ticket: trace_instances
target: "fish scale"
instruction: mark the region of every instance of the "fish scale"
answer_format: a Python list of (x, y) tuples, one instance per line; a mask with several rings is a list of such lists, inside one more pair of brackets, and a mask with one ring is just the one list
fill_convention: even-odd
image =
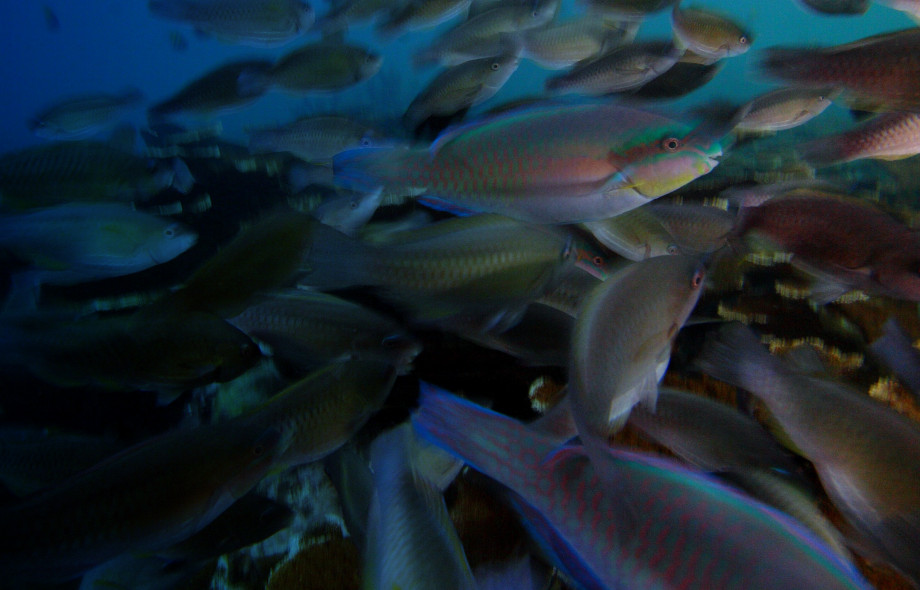
[(557, 553), (569, 570), (586, 574), (587, 578), (577, 580), (586, 587), (662, 589), (671, 588), (788, 588), (868, 588), (853, 566), (838, 559), (824, 544), (790, 518), (749, 499), (703, 475), (671, 461), (609, 447), (603, 455), (602, 478), (580, 446), (555, 449), (555, 438), (540, 434), (515, 421), (423, 384), (420, 410), (411, 419), (418, 433), (514, 491), (523, 501), (517, 503), (538, 536)]

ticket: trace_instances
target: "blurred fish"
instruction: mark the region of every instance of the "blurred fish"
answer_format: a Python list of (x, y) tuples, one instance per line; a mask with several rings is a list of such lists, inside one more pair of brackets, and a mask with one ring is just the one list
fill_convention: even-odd
[(50, 139), (77, 139), (89, 137), (113, 125), (125, 114), (143, 101), (143, 96), (139, 90), (131, 88), (120, 94), (101, 94), (71, 98), (60, 102), (40, 112), (28, 122), (29, 129), (37, 136)]
[(695, 133), (690, 126), (649, 113), (615, 105), (557, 105), (514, 110), (445, 133), (428, 149), (353, 150), (341, 153), (333, 161), (336, 182), (354, 188), (397, 187), (432, 196), (425, 202), (449, 208), (500, 213), (523, 220), (544, 223), (565, 223), (608, 218), (668, 193), (715, 168), (722, 150), (718, 139)]
[(148, 5), (150, 12), (162, 18), (188, 23), (198, 30), (228, 42), (255, 45), (274, 45), (286, 43), (301, 35), (313, 25), (315, 16), (312, 8), (301, 0), (149, 0)]
[(652, 258), (629, 265), (592, 290), (580, 307), (572, 339), (572, 354), (568, 373), (572, 413), (584, 444), (606, 440), (609, 434), (620, 429), (626, 421), (633, 406), (640, 402), (653, 409), (658, 392), (658, 385), (668, 366), (673, 341), (701, 295), (706, 270), (697, 258), (678, 255)]
[(798, 0), (798, 4), (812, 11), (823, 14), (834, 15), (861, 15), (867, 12), (872, 0)]
[(176, 115), (187, 115), (206, 117), (239, 109), (257, 100), (268, 87), (256, 85), (250, 81), (258, 78), (272, 67), (270, 62), (263, 60), (245, 60), (225, 64), (189, 83), (170, 98), (149, 108), (149, 114), (153, 119)]
[(336, 41), (324, 40), (302, 46), (296, 50), (281, 57), (268, 72), (245, 76), (240, 83), (242, 88), (276, 87), (291, 93), (327, 92), (340, 90), (349, 87), (375, 75), (381, 68), (383, 61), (382, 56), (361, 47), (349, 45)]
[(751, 100), (743, 107), (746, 111), (735, 128), (735, 132), (753, 133), (772, 132), (793, 128), (805, 123), (821, 113), (831, 104), (832, 100), (839, 92), (832, 88), (781, 88), (761, 95)]
[(361, 555), (366, 554), (368, 518), (374, 491), (373, 475), (370, 470), (367, 458), (352, 444), (347, 444), (323, 459), (324, 469), (337, 493), (342, 514), (349, 537), (357, 547)]
[(665, 10), (675, 4), (676, 0), (584, 0), (590, 11), (617, 18), (636, 20), (642, 20), (647, 16), (653, 13)]
[(49, 6), (45, 4), (42, 8), (46, 29), (51, 32), (55, 32), (59, 31), (61, 26), (59, 19), (53, 10)]
[(410, 0), (401, 5), (394, 6), (378, 26), (378, 31), (388, 36), (397, 37), (409, 31), (429, 29), (463, 14), (470, 6), (471, 0)]
[(332, 0), (328, 11), (317, 21), (315, 28), (323, 31), (323, 35), (339, 35), (352, 26), (357, 26), (376, 18), (393, 6), (392, 0)]
[(382, 189), (369, 193), (361, 193), (349, 191), (344, 191), (337, 196), (326, 200), (310, 213), (323, 224), (329, 226), (346, 235), (353, 236), (366, 224), (380, 206), (383, 195)]
[(514, 3), (502, 4), (475, 16), (447, 31), (426, 48), (416, 53), (414, 59), (417, 66), (436, 62), (446, 66), (456, 65), (472, 59), (496, 56), (507, 51), (509, 42), (503, 33), (514, 33), (539, 27), (551, 21), (559, 7), (559, 0), (540, 0), (532, 3), (522, 4)]
[(31, 265), (30, 269), (14, 278), (15, 287), (36, 291), (41, 284), (66, 285), (135, 273), (173, 259), (193, 246), (197, 240), (196, 232), (182, 223), (135, 210), (128, 204), (76, 203), (10, 215), (0, 216), (0, 246)]
[(755, 248), (772, 250), (792, 254), (791, 263), (817, 277), (818, 281), (813, 288), (813, 297), (820, 301), (831, 301), (852, 289), (915, 301), (920, 300), (920, 238), (905, 225), (863, 201), (810, 189), (800, 189), (769, 200), (757, 207), (743, 207), (739, 213), (739, 221), (733, 233)]
[(518, 53), (507, 53), (499, 56), (471, 60), (445, 70), (437, 76), (415, 97), (403, 116), (403, 121), (408, 129), (414, 129), (431, 116), (446, 116), (482, 103), (496, 94), (516, 70), (519, 63)]
[(657, 202), (648, 205), (649, 211), (667, 232), (680, 253), (692, 255), (711, 253), (725, 246), (736, 221), (735, 215), (725, 210), (715, 207), (688, 204), (678, 205)]
[(319, 460), (336, 450), (348, 441), (383, 404), (395, 382), (396, 372), (388, 363), (371, 360), (351, 360), (327, 365), (291, 385), (242, 417), (230, 421), (230, 423), (246, 418), (266, 428), (280, 431), (288, 442), (285, 448), (273, 460), (273, 472)]
[(0, 157), (0, 206), (6, 210), (42, 207), (72, 202), (104, 201), (144, 199), (172, 186), (181, 192), (189, 192), (194, 181), (187, 167), (179, 160), (155, 160), (134, 155), (104, 142), (86, 140), (37, 146), (6, 154)]
[(275, 456), (285, 449), (286, 441), (279, 430), (250, 422), (245, 418), (220, 424), (174, 431), (140, 443), (73, 477), (40, 495), (0, 508), (0, 522), (4, 531), (17, 531), (16, 535), (4, 535), (0, 541), (0, 568), (7, 582), (59, 582), (74, 578), (90, 568), (126, 552), (153, 551), (173, 545), (202, 529), (239, 498), (246, 494), (267, 472)]
[(912, 28), (868, 37), (851, 43), (819, 49), (795, 47), (774, 47), (766, 49), (766, 55), (760, 66), (766, 74), (796, 87), (813, 88), (839, 87), (844, 93), (844, 97), (866, 110), (898, 110), (917, 111), (920, 107), (920, 29)]
[(882, 361), (897, 377), (901, 382), (913, 392), (915, 396), (920, 396), (920, 352), (913, 345), (910, 338), (894, 318), (890, 318), (883, 326), (883, 334), (870, 345), (869, 349), (871, 353)]
[(791, 473), (796, 468), (789, 455), (759, 423), (731, 407), (694, 393), (667, 388), (661, 388), (654, 411), (638, 406), (630, 414), (629, 423), (685, 460), (706, 471), (722, 471), (753, 467), (768, 469), (777, 468)]
[(5, 428), (0, 429), (0, 480), (13, 495), (22, 497), (56, 484), (120, 451), (125, 446), (113, 440), (103, 437), (50, 431), (46, 429)]
[(248, 131), (250, 152), (258, 153), (286, 151), (304, 160), (323, 163), (330, 162), (335, 154), (350, 148), (379, 146), (383, 138), (382, 133), (372, 127), (345, 117), (337, 116), (320, 116), (318, 117), (304, 117), (290, 123), (276, 127)]
[(920, 3), (916, 0), (875, 0), (880, 4), (885, 5), (899, 11), (904, 12), (916, 22), (920, 16)]
[(792, 443), (813, 463), (826, 492), (848, 522), (891, 563), (917, 583), (920, 579), (920, 432), (916, 423), (845, 383), (799, 374), (768, 352), (750, 330), (739, 324), (721, 330), (717, 339), (711, 339), (696, 362), (699, 368), (717, 378), (751, 391), (765, 403)]
[(424, 385), (420, 409), (412, 418), (416, 431), (514, 491), (513, 505), (523, 514), (529, 529), (559, 568), (584, 588), (776, 588), (870, 588), (855, 568), (830, 551), (821, 541), (792, 519), (738, 493), (711, 478), (689, 470), (671, 461), (607, 446), (595, 465), (578, 445), (556, 449), (556, 439), (539, 434), (513, 420)]
[(920, 113), (898, 112), (880, 114), (849, 131), (819, 138), (801, 145), (798, 149), (805, 160), (817, 166), (823, 166), (868, 158), (894, 160), (910, 157), (920, 153)]
[(390, 363), (402, 373), (408, 369), (413, 359), (421, 350), (421, 344), (394, 320), (359, 305), (334, 296), (314, 291), (292, 289), (269, 294), (229, 322), (248, 334), (270, 345), (274, 356), (302, 369), (313, 369), (333, 361), (345, 359), (367, 359)]
[(579, 62), (568, 73), (548, 78), (545, 84), (546, 89), (559, 92), (574, 92), (592, 95), (600, 95), (627, 91), (639, 88), (665, 72), (677, 62), (682, 52), (669, 42), (657, 41), (647, 41), (628, 44), (586, 62)]
[(678, 1), (672, 11), (672, 25), (677, 45), (709, 60), (713, 61), (742, 54), (750, 49), (752, 36), (730, 19), (712, 11), (695, 8), (681, 8)]
[(336, 289), (359, 285), (375, 287), (377, 293), (400, 307), (412, 310), (416, 319), (422, 321), (442, 320), (463, 311), (499, 312), (509, 306), (520, 308), (555, 285), (566, 268), (574, 264), (571, 238), (562, 232), (494, 215), (477, 215), (449, 219), (418, 229), (391, 236), (383, 244), (371, 245), (329, 233), (327, 240), (319, 233), (305, 265), (310, 271), (299, 283), (315, 288)]
[(449, 516), (440, 490), (418, 474), (411, 461), (409, 445), (416, 435), (408, 422), (382, 434), (372, 443), (370, 452), (375, 492), (369, 515), (364, 587), (368, 589), (401, 588), (474, 590), (476, 586), (460, 540)]
[(661, 74), (637, 88), (631, 90), (624, 98), (632, 102), (648, 99), (666, 99), (679, 97), (690, 93), (711, 81), (720, 70), (722, 66), (721, 62), (717, 61), (713, 63), (699, 63), (703, 60), (694, 54), (688, 52), (683, 54), (673, 65)]
[(542, 27), (527, 30), (521, 35), (522, 49), (522, 56), (531, 59), (540, 66), (551, 69), (560, 69), (572, 66), (578, 62), (592, 58), (604, 52), (633, 41), (639, 24), (631, 21), (620, 22), (606, 21), (590, 14), (581, 17)]
[(625, 258), (635, 261), (678, 253), (677, 245), (673, 241), (672, 237), (653, 214), (648, 206), (641, 206), (610, 218), (594, 221), (589, 221), (582, 224), (600, 243)]

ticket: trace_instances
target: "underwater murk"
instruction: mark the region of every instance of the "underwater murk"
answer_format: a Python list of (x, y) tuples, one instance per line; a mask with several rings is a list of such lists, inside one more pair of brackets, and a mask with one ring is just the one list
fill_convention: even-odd
[(917, 588), (920, 584), (920, 236), (916, 231), (920, 185), (920, 2), (913, 0), (385, 0), (109, 0), (25, 2), (1, 2), (0, 247), (0, 588), (163, 589), (740, 589)]

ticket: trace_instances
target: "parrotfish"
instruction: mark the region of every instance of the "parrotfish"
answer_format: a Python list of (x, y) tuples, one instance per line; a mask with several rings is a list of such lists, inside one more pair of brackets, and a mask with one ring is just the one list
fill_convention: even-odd
[(197, 29), (227, 42), (255, 45), (275, 45), (285, 43), (301, 35), (313, 25), (315, 17), (313, 9), (303, 0), (150, 0), (148, 4), (151, 13), (166, 19), (188, 23)]
[(766, 73), (791, 85), (809, 88), (840, 87), (848, 98), (862, 107), (877, 110), (920, 110), (920, 29), (913, 28), (873, 36), (850, 43), (826, 48), (780, 47), (768, 48), (761, 66)]
[(601, 95), (628, 91), (637, 89), (666, 72), (679, 60), (683, 52), (667, 41), (648, 41), (628, 44), (575, 65), (570, 71), (547, 79), (545, 86), (547, 90), (566, 93), (572, 92), (590, 95)]
[(798, 0), (799, 4), (814, 12), (830, 15), (860, 15), (865, 13), (871, 4), (871, 0)]
[(254, 153), (278, 152), (286, 151), (304, 160), (315, 162), (328, 163), (336, 153), (352, 148), (379, 146), (382, 138), (380, 132), (371, 127), (345, 117), (333, 116), (303, 117), (287, 124), (272, 128), (256, 129), (249, 131), (249, 149)]
[(395, 186), (434, 197), (437, 203), (466, 210), (496, 212), (523, 220), (546, 223), (565, 223), (608, 218), (671, 192), (715, 168), (723, 148), (718, 139), (699, 133), (690, 126), (653, 114), (616, 105), (591, 104), (531, 108), (504, 113), (443, 134), (429, 149), (348, 150), (333, 158), (336, 182), (366, 189), (378, 186)]
[(667, 460), (609, 447), (596, 459), (589, 460), (581, 446), (556, 448), (556, 439), (541, 435), (511, 419), (424, 385), (420, 410), (412, 418), (417, 431), (516, 493), (514, 504), (523, 513), (529, 527), (561, 568), (583, 587), (595, 589), (739, 588), (870, 588), (853, 566), (832, 553), (819, 539), (790, 518), (736, 492), (710, 478)]
[(37, 114), (28, 123), (29, 129), (37, 136), (52, 139), (79, 139), (91, 136), (114, 124), (131, 109), (139, 105), (143, 98), (142, 93), (133, 87), (119, 94), (97, 94), (70, 98), (48, 107)]
[(752, 36), (729, 18), (711, 11), (697, 8), (681, 8), (679, 1), (672, 10), (672, 25), (677, 43), (681, 47), (711, 61), (742, 54), (749, 50), (752, 42)]
[(875, 550), (916, 582), (920, 582), (920, 430), (914, 422), (845, 383), (802, 374), (769, 353), (753, 332), (741, 325), (732, 325), (722, 330), (717, 338), (711, 339), (696, 362), (699, 368), (717, 378), (751, 391), (764, 402), (789, 439), (813, 464), (828, 495), (846, 519)]
[(149, 108), (149, 115), (155, 119), (171, 116), (188, 115), (199, 117), (209, 117), (243, 108), (258, 99), (267, 89), (267, 85), (243, 84), (240, 80), (253, 79), (269, 70), (272, 65), (270, 61), (249, 59), (227, 63), (217, 67), (185, 85), (172, 96)]
[(580, 61), (592, 58), (621, 45), (631, 42), (635, 36), (638, 28), (638, 22), (624, 22), (618, 23), (601, 19), (593, 15), (587, 15), (576, 19), (568, 20), (544, 27), (527, 30), (520, 35), (522, 46), (522, 56), (530, 59), (544, 68), (557, 69), (569, 67)]
[(868, 158), (895, 160), (910, 157), (920, 153), (920, 113), (907, 112), (882, 113), (848, 131), (819, 138), (806, 143), (798, 148), (803, 158), (812, 165), (823, 166)]
[(268, 72), (240, 78), (241, 89), (252, 85), (256, 88), (265, 86), (274, 87), (292, 93), (300, 93), (336, 91), (346, 88), (373, 76), (380, 70), (384, 59), (381, 55), (359, 46), (346, 44), (340, 41), (324, 39), (318, 42), (307, 44), (281, 57)]
[(756, 97), (747, 103), (745, 113), (735, 127), (736, 132), (754, 133), (771, 132), (793, 128), (805, 123), (824, 111), (831, 104), (833, 97), (839, 93), (831, 88), (781, 88)]

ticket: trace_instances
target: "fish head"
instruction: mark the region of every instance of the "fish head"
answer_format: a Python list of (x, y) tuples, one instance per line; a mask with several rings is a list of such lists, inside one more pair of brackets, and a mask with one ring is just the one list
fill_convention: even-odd
[(192, 247), (197, 241), (197, 232), (181, 223), (170, 223), (157, 232), (147, 245), (147, 252), (151, 260), (157, 265), (173, 259)]
[(668, 275), (666, 284), (670, 286), (670, 290), (668, 294), (668, 312), (672, 323), (667, 336), (671, 341), (690, 315), (703, 291), (707, 269), (706, 260), (695, 256), (679, 255), (661, 257), (662, 264)]
[(644, 197), (651, 199), (667, 194), (710, 172), (717, 165), (722, 153), (722, 145), (718, 138), (695, 132), (686, 125), (672, 124), (652, 129), (643, 130), (630, 140), (618, 146), (610, 152), (609, 159), (620, 171), (610, 189), (614, 192), (628, 187)]
[(359, 58), (358, 69), (359, 77), (361, 80), (369, 78), (377, 74), (382, 66), (383, 60), (383, 56), (372, 52), (364, 52), (364, 56)]

